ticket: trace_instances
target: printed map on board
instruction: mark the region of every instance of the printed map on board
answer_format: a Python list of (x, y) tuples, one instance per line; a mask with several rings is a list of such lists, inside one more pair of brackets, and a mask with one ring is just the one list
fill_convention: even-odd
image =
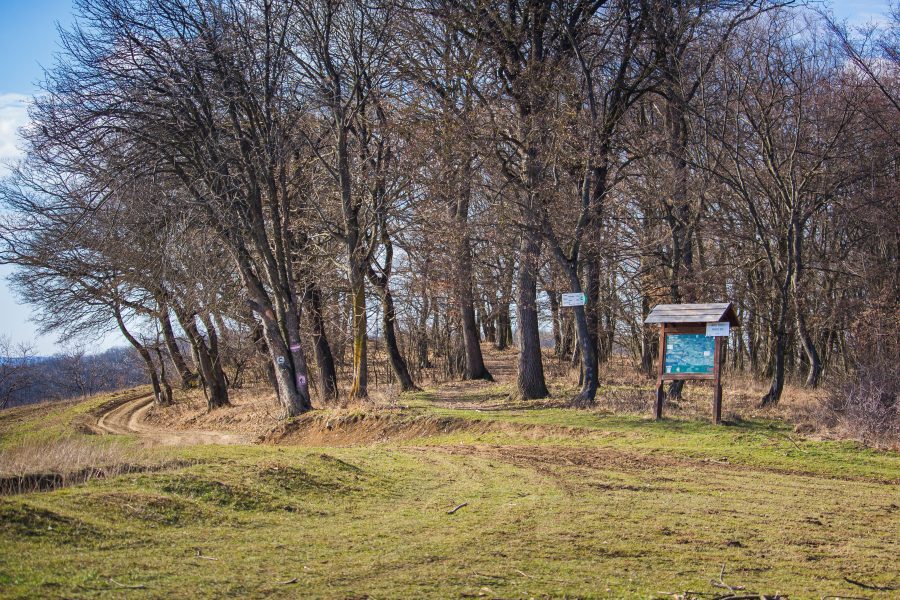
[(666, 374), (688, 373), (697, 374), (709, 374), (713, 372), (714, 360), (715, 338), (700, 334), (667, 334), (666, 341), (665, 362), (664, 366)]

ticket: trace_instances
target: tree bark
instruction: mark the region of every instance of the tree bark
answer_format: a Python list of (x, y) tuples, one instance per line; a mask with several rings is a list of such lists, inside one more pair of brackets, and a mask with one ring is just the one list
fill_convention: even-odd
[(399, 347), (396, 336), (395, 327), (396, 317), (392, 294), (386, 286), (381, 292), (382, 310), (382, 321), (389, 360), (393, 373), (400, 386), (402, 392), (416, 391), (420, 390), (413, 381)]
[(196, 324), (195, 315), (188, 314), (179, 308), (175, 308), (176, 315), (182, 328), (187, 335), (195, 351), (199, 364), (201, 376), (209, 389), (209, 394), (207, 400), (209, 410), (230, 405), (227, 385), (216, 350), (215, 331), (208, 332), (209, 347), (204, 340)]
[[(353, 193), (353, 183), (350, 171), (350, 155), (348, 143), (348, 129), (342, 107), (338, 104), (333, 109), (337, 130), (336, 148), (338, 163), (338, 179), (341, 195), (341, 203), (344, 220), (344, 235), (349, 261), (350, 301), (351, 305), (353, 346), (352, 361), (353, 380), (349, 394), (351, 400), (367, 399), (368, 395), (368, 383), (367, 312), (365, 286), (368, 267), (366, 252), (360, 221), (359, 204)], [(338, 87), (335, 92), (335, 101), (338, 102), (341, 93)], [(334, 82), (334, 86), (339, 86), (339, 82)]]
[(163, 303), (159, 307), (159, 321), (167, 351), (180, 378), (182, 389), (187, 389), (196, 386), (198, 375), (189, 368), (178, 345), (170, 319), (168, 306)]
[(466, 359), (464, 378), (470, 380), (475, 380), (479, 379), (493, 381), (493, 377), (485, 366), (480, 344), (480, 337), (475, 317), (474, 304), (472, 289), (472, 268), (468, 234), (465, 234), (459, 242), (459, 247), (457, 253), (457, 302), (461, 317)]
[(548, 289), (546, 291), (549, 301), (551, 313), (551, 319), (552, 335), (554, 343), (554, 354), (557, 358), (563, 356), (562, 341), (562, 329), (560, 319), (559, 300), (557, 296), (558, 292), (556, 290)]
[(501, 264), (500, 277), (500, 297), (496, 311), (497, 327), (496, 348), (501, 351), (507, 349), (512, 343), (512, 325), (510, 309), (515, 262), (511, 257), (503, 264)]
[[(590, 341), (587, 316), (585, 306), (576, 306), (575, 311), (575, 321), (579, 346), (579, 353), (581, 361), (580, 383), (582, 387), (579, 393), (572, 401), (572, 405), (578, 407), (592, 406), (595, 402), (597, 391), (599, 387), (598, 360), (593, 354), (594, 350)], [(581, 283), (578, 278), (578, 274), (574, 267), (570, 265), (569, 272), (570, 285), (575, 293), (582, 292)]]
[(168, 380), (166, 373), (165, 362), (162, 352), (158, 344), (158, 338), (157, 340), (157, 344), (155, 348), (160, 367), (159, 376), (162, 389), (162, 396), (166, 405), (170, 405), (174, 404), (173, 392)]
[(320, 388), (323, 399), (328, 400), (335, 400), (337, 396), (337, 376), (332, 351), (326, 335), (321, 303), (321, 293), (315, 284), (308, 284), (305, 293), (305, 299), (311, 327)]
[(785, 364), (787, 340), (787, 325), (789, 304), (788, 299), (792, 268), (789, 266), (787, 275), (779, 290), (780, 295), (779, 312), (778, 320), (774, 336), (773, 362), (772, 369), (772, 380), (769, 391), (764, 395), (760, 402), (760, 407), (773, 406), (779, 402), (783, 389), (785, 377)]
[(795, 240), (793, 245), (794, 255), (794, 269), (792, 281), (792, 293), (794, 301), (794, 309), (797, 333), (808, 363), (808, 375), (805, 383), (806, 387), (817, 388), (822, 370), (822, 362), (806, 323), (804, 305), (804, 297), (802, 287), (803, 266), (804, 266), (802, 253), (803, 231), (802, 225), (798, 220), (794, 225), (794, 234)]
[(644, 375), (649, 378), (653, 378), (653, 360), (654, 356), (653, 349), (653, 341), (657, 336), (652, 335), (648, 326), (643, 325), (643, 321), (650, 312), (650, 304), (649, 299), (646, 293), (642, 293), (641, 298), (641, 313), (642, 323), (640, 324), (641, 338), (641, 370)]
[(431, 368), (432, 364), (429, 357), (428, 321), (431, 305), (426, 286), (423, 286), (422, 295), (422, 307), (419, 315), (419, 319), (416, 334), (416, 348), (417, 364), (420, 369)]
[(357, 267), (351, 265), (350, 281), (351, 287), (351, 293), (352, 333), (353, 341), (352, 364), (353, 380), (349, 394), (351, 400), (367, 399), (368, 395), (367, 344), (367, 315), (365, 295), (365, 285), (364, 276)]
[(147, 348), (134, 337), (127, 328), (119, 305), (111, 306), (115, 319), (120, 331), (126, 339), (135, 349), (141, 357), (144, 362), (146, 371), (151, 381), (155, 402), (161, 406), (165, 405), (167, 401), (163, 393), (157, 371), (151, 355)]
[(523, 234), (521, 246), (518, 283), (517, 324), (519, 347), (517, 386), (519, 396), (523, 399), (534, 399), (543, 398), (549, 395), (545, 382), (542, 361), (536, 300), (537, 286), (537, 271), (540, 252), (540, 240), (534, 232), (527, 231)]
[(450, 210), (455, 226), (455, 299), (461, 318), (466, 363), (464, 373), (464, 380), (494, 380), (484, 364), (480, 343), (480, 337), (475, 316), (472, 282), (472, 252), (468, 226), (468, 218), (471, 189), (471, 157), (467, 157), (467, 165), (464, 173), (461, 192), (456, 202), (451, 202)]

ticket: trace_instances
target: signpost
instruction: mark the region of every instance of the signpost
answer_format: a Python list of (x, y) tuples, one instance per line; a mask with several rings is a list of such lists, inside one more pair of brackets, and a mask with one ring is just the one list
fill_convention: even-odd
[(657, 305), (645, 319), (644, 324), (660, 323), (660, 336), (659, 341), (660, 355), (658, 369), (655, 419), (661, 419), (665, 394), (663, 387), (664, 381), (683, 380), (710, 380), (714, 381), (713, 414), (713, 423), (721, 424), (721, 406), (722, 396), (721, 375), (731, 325), (740, 326), (731, 303)]
[(561, 307), (569, 307), (584, 306), (587, 302), (587, 298), (586, 294), (580, 293), (563, 293), (562, 296)]
[(711, 337), (727, 337), (730, 332), (730, 322), (714, 322), (706, 324), (706, 336)]

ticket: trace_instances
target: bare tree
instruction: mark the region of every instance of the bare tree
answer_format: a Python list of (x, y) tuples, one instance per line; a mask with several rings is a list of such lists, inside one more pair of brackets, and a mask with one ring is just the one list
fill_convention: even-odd
[(8, 407), (16, 401), (21, 394), (31, 386), (35, 374), (34, 355), (34, 347), (27, 342), (13, 343), (8, 336), (0, 336), (0, 409)]

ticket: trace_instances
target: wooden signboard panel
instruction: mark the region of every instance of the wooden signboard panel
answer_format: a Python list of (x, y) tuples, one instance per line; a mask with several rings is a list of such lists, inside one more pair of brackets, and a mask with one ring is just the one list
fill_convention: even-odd
[(714, 393), (712, 409), (713, 415), (712, 419), (715, 424), (721, 424), (721, 402), (722, 398), (721, 369), (724, 359), (725, 338), (718, 336), (706, 336), (706, 323), (689, 324), (661, 324), (659, 341), (660, 353), (658, 369), (657, 394), (655, 409), (655, 419), (661, 419), (665, 394), (663, 381), (690, 380), (710, 380), (714, 382)]
[(741, 327), (732, 303), (661, 304), (654, 307), (644, 320), (645, 324), (660, 324), (659, 357), (655, 419), (661, 419), (665, 394), (663, 387), (664, 381), (683, 380), (710, 380), (714, 382), (713, 421), (718, 425), (721, 421), (721, 410), (722, 396), (721, 373), (725, 360), (728, 336), (732, 327)]

